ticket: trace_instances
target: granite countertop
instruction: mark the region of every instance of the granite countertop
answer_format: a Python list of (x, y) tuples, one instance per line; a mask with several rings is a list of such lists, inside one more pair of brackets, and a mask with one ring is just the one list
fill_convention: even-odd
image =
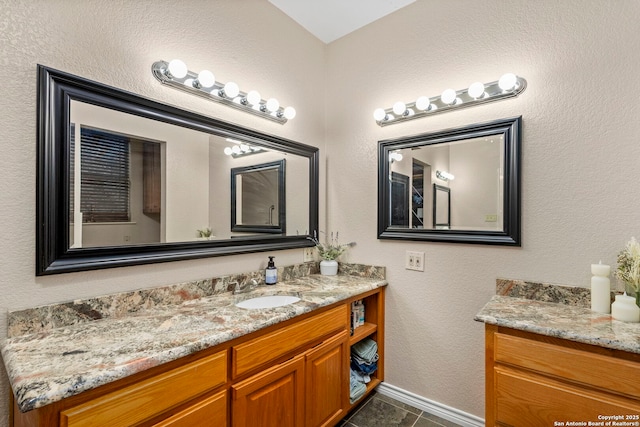
[[(29, 411), (179, 358), (222, 343), (388, 284), (383, 278), (358, 277), (351, 275), (325, 276), (312, 274), (307, 276), (292, 278), (272, 286), (262, 285), (249, 293), (235, 295), (227, 292), (144, 309), (123, 316), (102, 318), (53, 328), (8, 338), (1, 346), (2, 355), (18, 406), (23, 411)], [(235, 306), (237, 301), (258, 295), (296, 294), (302, 301), (286, 306), (267, 309), (242, 309)]]
[(592, 311), (587, 307), (508, 296), (496, 295), (485, 305), (475, 317), (475, 320), (490, 324), (593, 345), (640, 354), (640, 324), (623, 322), (612, 319), (611, 314), (603, 314)]

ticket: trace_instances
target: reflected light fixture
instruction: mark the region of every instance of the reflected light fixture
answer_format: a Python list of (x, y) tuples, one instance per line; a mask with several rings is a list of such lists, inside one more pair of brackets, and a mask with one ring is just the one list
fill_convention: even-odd
[(379, 126), (384, 126), (439, 113), (486, 103), (517, 96), (525, 90), (527, 84), (525, 79), (512, 73), (507, 73), (501, 76), (499, 80), (488, 83), (474, 82), (468, 88), (459, 90), (447, 89), (442, 92), (440, 96), (429, 97), (425, 96), (418, 97), (415, 102), (406, 104), (401, 101), (396, 102), (390, 109), (377, 108), (372, 115)]
[(217, 82), (213, 73), (207, 70), (203, 70), (198, 73), (189, 71), (185, 63), (177, 58), (168, 62), (161, 60), (152, 64), (152, 73), (157, 80), (169, 86), (252, 114), (283, 124), (296, 116), (296, 111), (292, 106), (282, 107), (276, 98), (262, 99), (259, 91), (251, 90), (246, 93), (240, 90), (238, 84), (232, 81), (225, 83)]
[(258, 153), (264, 151), (262, 147), (251, 145), (242, 141), (236, 139), (230, 138), (226, 138), (226, 141), (235, 145), (225, 147), (223, 151), (225, 155), (231, 156), (234, 158), (236, 158)]
[(436, 177), (441, 180), (446, 181), (454, 180), (455, 176), (452, 174), (448, 172), (444, 171), (436, 170)]

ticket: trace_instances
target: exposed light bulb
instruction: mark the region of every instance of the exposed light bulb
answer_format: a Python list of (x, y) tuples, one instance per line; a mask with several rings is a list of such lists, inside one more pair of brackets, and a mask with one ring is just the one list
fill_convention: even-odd
[(232, 99), (239, 95), (239, 89), (238, 85), (234, 82), (229, 82), (225, 84), (223, 91), (224, 91), (224, 95), (226, 98), (230, 98)]
[(232, 155), (233, 151), (231, 148), (232, 147), (225, 147), (224, 150), (224, 154), (227, 155)]
[(381, 121), (385, 119), (386, 115), (386, 114), (385, 110), (381, 108), (377, 108), (373, 113), (373, 116), (376, 121)]
[(182, 61), (178, 59), (174, 59), (169, 62), (168, 67), (168, 71), (171, 76), (172, 77), (180, 79), (184, 78), (187, 74), (188, 70), (186, 64)]
[(401, 161), (403, 160), (403, 156), (400, 152), (396, 151), (395, 152), (391, 152), (389, 155), (389, 159), (392, 161)]
[(251, 151), (251, 148), (246, 144), (241, 144), (240, 147), (241, 151), (246, 153), (247, 152)]
[(415, 105), (418, 110), (424, 111), (428, 110), (431, 104), (429, 98), (425, 96), (421, 96), (416, 100)]
[(479, 82), (474, 82), (469, 86), (468, 91), (469, 96), (475, 99), (477, 99), (483, 96), (485, 89), (485, 87), (483, 83)]
[(294, 107), (289, 106), (284, 109), (284, 117), (289, 120), (294, 118), (296, 115), (296, 111)]
[(395, 114), (398, 115), (403, 115), (406, 111), (406, 106), (403, 102), (399, 101), (394, 104), (392, 109)]
[(235, 154), (239, 154), (241, 153), (241, 149), (239, 145), (234, 145), (232, 148), (232, 152)]
[(498, 84), (500, 88), (504, 91), (509, 91), (514, 89), (516, 85), (517, 81), (517, 78), (515, 74), (511, 73), (506, 73), (500, 77)]
[(447, 89), (442, 92), (441, 97), (442, 102), (446, 104), (451, 105), (455, 103), (456, 101), (456, 91), (452, 89)]
[(213, 73), (207, 70), (202, 70), (198, 75), (197, 81), (200, 86), (205, 88), (209, 88), (213, 86), (215, 83), (215, 77)]
[(269, 112), (274, 112), (278, 110), (280, 106), (278, 100), (274, 98), (271, 98), (267, 100), (266, 105), (267, 110), (271, 111)]
[(255, 105), (259, 104), (261, 100), (261, 96), (259, 92), (255, 90), (252, 90), (248, 92), (246, 97), (247, 101), (250, 105)]

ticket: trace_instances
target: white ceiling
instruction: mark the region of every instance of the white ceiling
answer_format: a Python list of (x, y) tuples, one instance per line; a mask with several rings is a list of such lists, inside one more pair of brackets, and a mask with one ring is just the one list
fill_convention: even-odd
[(327, 44), (393, 12), (414, 2), (416, 0), (268, 0), (274, 5), (322, 41)]

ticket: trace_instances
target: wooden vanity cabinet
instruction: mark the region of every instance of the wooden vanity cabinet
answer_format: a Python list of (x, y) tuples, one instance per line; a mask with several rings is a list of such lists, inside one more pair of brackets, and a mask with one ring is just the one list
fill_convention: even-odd
[[(336, 425), (354, 405), (349, 402), (349, 368), (350, 346), (369, 336), (378, 341), (379, 367), (367, 389), (367, 394), (383, 380), (383, 355), (384, 288), (380, 288), (304, 316), (299, 320), (294, 319), (207, 350), (199, 355), (195, 354), (31, 411), (22, 414), (13, 403), (12, 425), (18, 427), (86, 427), (90, 426), (183, 427), (202, 426), (265, 427), (328, 427)], [(349, 336), (350, 303), (362, 298), (366, 306), (366, 324)]]
[(591, 423), (604, 421), (598, 416), (614, 415), (623, 416), (622, 421), (640, 422), (640, 387), (637, 382), (640, 377), (640, 355), (570, 341), (486, 324), (486, 426), (523, 426), (560, 425), (568, 421)]

